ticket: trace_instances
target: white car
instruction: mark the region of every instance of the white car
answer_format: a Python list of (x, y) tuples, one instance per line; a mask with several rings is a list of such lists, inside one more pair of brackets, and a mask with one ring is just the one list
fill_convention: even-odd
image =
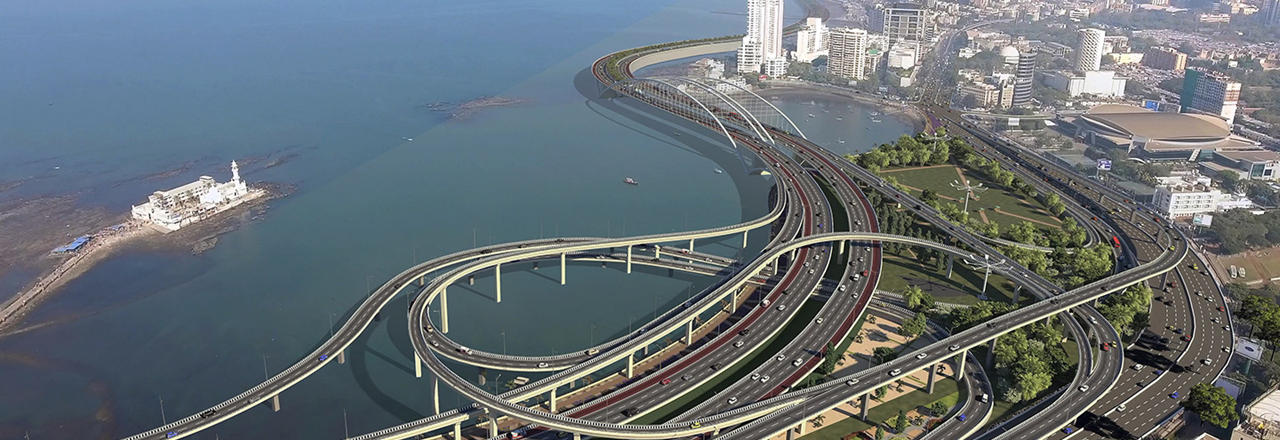
[(797, 367), (801, 365), (803, 363), (801, 359), (797, 359), (792, 362), (792, 365)]
[(751, 378), (751, 380), (755, 380), (759, 379), (760, 375), (759, 373), (752, 373)]
[(785, 355), (779, 354), (776, 358), (777, 361), (781, 361), (785, 360)]
[(780, 311), (786, 310), (785, 309), (785, 304), (780, 304), (775, 308)]
[(860, 381), (859, 380), (855, 378), (856, 379), (850, 379), (845, 382), (847, 386), (852, 386), (858, 383)]
[(769, 306), (770, 302), (768, 299), (766, 299), (761, 301), (761, 305), (764, 307), (765, 307)]
[(1140, 364), (1136, 364), (1132, 366), (1132, 369), (1136, 371), (1144, 368), (1144, 365)]
[(737, 404), (735, 403), (739, 400), (735, 397), (732, 397), (728, 399), (728, 404), (732, 405), (733, 404)]
[(1078, 389), (1082, 392), (1087, 392), (1089, 388), (1089, 386), (1087, 385), (1081, 385)]
[(902, 373), (900, 369), (894, 369), (889, 373), (891, 377), (892, 376), (896, 376)]
[(767, 383), (770, 378), (771, 377), (767, 375), (763, 375), (760, 379), (760, 382), (763, 383)]
[(1093, 317), (1089, 317), (1088, 319), (1091, 324), (1098, 324), (1098, 321)]
[(732, 345), (736, 348), (740, 348), (744, 345), (744, 341), (738, 340), (740, 341), (737, 341)]
[(549, 364), (545, 362), (541, 362), (543, 363), (539, 363), (538, 366), (540, 368), (545, 368), (549, 367)]
[(1122, 403), (1115, 408), (1116, 411), (1121, 412), (1125, 411), (1127, 409), (1126, 405)]
[(916, 359), (923, 359), (927, 357), (929, 355), (926, 353), (921, 353), (916, 356)]
[(814, 269), (809, 269), (808, 272), (808, 274), (812, 274), (814, 273)]
[(822, 319), (824, 318), (818, 318), (814, 321), (818, 324), (822, 324), (824, 320)]
[(955, 351), (959, 349), (961, 347), (958, 345), (953, 345), (949, 347), (950, 352), (951, 351)]
[(845, 285), (841, 285), (838, 287), (838, 291), (843, 292), (846, 290), (846, 286)]

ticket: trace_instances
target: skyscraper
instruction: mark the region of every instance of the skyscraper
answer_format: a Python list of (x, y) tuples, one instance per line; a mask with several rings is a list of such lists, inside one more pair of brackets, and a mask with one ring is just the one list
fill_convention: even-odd
[(878, 29), (890, 39), (891, 43), (901, 41), (926, 41), (926, 12), (922, 6), (914, 3), (897, 3), (885, 6), (880, 10), (879, 17), (872, 17), (873, 28)]
[(786, 56), (782, 48), (783, 0), (748, 0), (748, 15), (747, 32), (743, 39), (743, 44), (738, 51), (739, 57), (738, 63), (740, 72), (760, 72), (762, 63), (768, 58)]
[(794, 55), (796, 60), (802, 62), (811, 62), (816, 58), (822, 55), (826, 55), (828, 47), (828, 29), (823, 23), (821, 18), (813, 17), (806, 18), (806, 26), (797, 32), (797, 48)]
[(1280, 24), (1280, 0), (1264, 0), (1261, 8), (1257, 16), (1261, 25), (1272, 26)]
[(1073, 67), (1075, 71), (1093, 71), (1100, 70), (1103, 53), (1103, 45), (1105, 37), (1105, 31), (1099, 29), (1087, 28), (1079, 31), (1079, 41), (1076, 50), (1076, 58)]
[(1029, 47), (1025, 47), (1020, 51), (1016, 67), (1014, 89), (1011, 106), (1016, 107), (1026, 107), (1031, 105), (1035, 71), (1037, 58), (1037, 53), (1035, 49)]
[(831, 29), (829, 33), (828, 52), (828, 70), (831, 74), (846, 78), (858, 80), (865, 77), (868, 35), (867, 30), (843, 27)]
[(1233, 81), (1225, 75), (1216, 72), (1212, 73), (1189, 69), (1185, 73), (1183, 90), (1180, 96), (1180, 103), (1185, 113), (1187, 109), (1193, 109), (1216, 115), (1225, 119), (1229, 123), (1233, 122), (1236, 112), (1241, 91), (1241, 83)]

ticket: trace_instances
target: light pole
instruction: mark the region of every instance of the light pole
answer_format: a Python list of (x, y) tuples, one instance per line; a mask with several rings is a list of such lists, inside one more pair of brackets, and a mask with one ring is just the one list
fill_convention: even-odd
[(164, 412), (163, 399), (159, 396), (157, 396), (159, 400), (159, 403), (162, 416), (162, 425), (167, 425), (167, 419)]
[(347, 420), (347, 414), (344, 407), (343, 411), (344, 427), (344, 434), (345, 438), (350, 438), (349, 432), (349, 428)]
[(503, 352), (504, 356), (507, 354), (506, 345), (505, 330), (500, 334), (502, 335), (503, 343)]
[(268, 380), (269, 378), (266, 362), (267, 357), (264, 352), (263, 357), (264, 378), (264, 381)]
[(988, 188), (982, 186), (982, 182), (975, 185), (970, 185), (969, 180), (966, 179), (963, 184), (954, 179), (951, 185), (956, 190), (965, 192), (964, 212), (968, 212), (967, 207), (969, 199), (975, 197), (974, 194), (985, 192)]

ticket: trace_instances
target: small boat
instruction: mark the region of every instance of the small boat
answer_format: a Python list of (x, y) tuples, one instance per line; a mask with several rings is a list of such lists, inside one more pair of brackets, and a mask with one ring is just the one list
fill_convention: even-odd
[(841, 139), (837, 139), (838, 143), (843, 144), (845, 143), (845, 140)]
[(722, 174), (723, 172), (723, 170), (717, 168), (713, 171), (718, 174)]
[(879, 123), (883, 121), (882, 120), (873, 118), (872, 120), (871, 118), (871, 122), (875, 123)]
[(810, 118), (811, 118), (815, 117), (815, 115), (811, 113), (806, 116)]
[(838, 117), (837, 115), (836, 120), (843, 120), (843, 118), (839, 116)]
[(682, 134), (681, 132), (677, 131), (675, 131), (674, 134), (676, 136), (681, 136)]
[(825, 110), (821, 110), (825, 113), (829, 113), (829, 110), (823, 109)]
[(872, 111), (868, 113), (870, 114), (868, 115), (872, 116), (876, 116), (880, 115), (880, 113), (875, 111)]
[(624, 179), (624, 183), (631, 185), (638, 185), (638, 182), (632, 178), (628, 177)]
[(414, 140), (413, 138), (407, 137), (402, 137), (402, 139), (406, 141), (410, 141), (410, 142)]

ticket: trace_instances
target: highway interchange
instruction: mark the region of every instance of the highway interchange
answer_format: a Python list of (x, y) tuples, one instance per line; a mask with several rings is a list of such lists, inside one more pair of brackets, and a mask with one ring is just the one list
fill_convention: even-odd
[[(1104, 243), (1111, 233), (1125, 241), (1125, 257), (1136, 267), (1068, 292), (1009, 260), (998, 269), (1043, 300), (919, 350), (922, 357), (909, 356), (808, 389), (786, 392), (821, 362), (821, 347), (846, 337), (871, 300), (879, 274), (880, 254), (874, 239), (901, 240), (877, 235), (874, 211), (854, 179), (898, 201), (978, 254), (949, 248), (957, 256), (1003, 258), (998, 251), (907, 194), (885, 185), (878, 177), (790, 132), (723, 115), (683, 116), (710, 128), (725, 131), (757, 157), (777, 180), (779, 199), (768, 216), (725, 228), (619, 239), (563, 238), (504, 244), (456, 253), (415, 266), (384, 284), (315, 352), (271, 379), (217, 406), (131, 438), (183, 438), (267, 401), (339, 356), (392, 298), (402, 291), (414, 296), (409, 329), (419, 361), (439, 379), (478, 403), (430, 417), (356, 438), (405, 438), (460, 424), (480, 413), (495, 412), (546, 427), (546, 438), (560, 437), (556, 430), (631, 438), (669, 438), (717, 432), (724, 438), (758, 438), (782, 432), (815, 414), (868, 393), (902, 373), (928, 368), (1019, 326), (1059, 314), (1072, 330), (1117, 340), (1115, 330), (1088, 304), (1097, 298), (1147, 279), (1163, 301), (1154, 301), (1149, 335), (1122, 350), (1097, 351), (1094, 344), (1081, 344), (1082, 360), (1075, 382), (1036, 419), (990, 435), (1000, 438), (1138, 437), (1169, 415), (1178, 403), (1166, 395), (1218, 377), (1233, 346), (1228, 313), (1218, 310), (1223, 297), (1212, 278), (1191, 267), (1206, 267), (1166, 221), (1140, 209), (1120, 195), (972, 127), (941, 105), (927, 109), (954, 133), (962, 133), (985, 154), (1010, 164), (1017, 173), (1068, 200), (1072, 215), (1089, 228), (1091, 244)], [(640, 250), (655, 263), (692, 269), (698, 258), (713, 266), (729, 266), (724, 280), (680, 309), (669, 311), (625, 336), (585, 350), (559, 356), (523, 357), (463, 351), (446, 336), (447, 322), (429, 322), (428, 308), (437, 297), (443, 308), (447, 287), (483, 270), (500, 271), (502, 265), (542, 260), (594, 258), (630, 267)], [(685, 336), (693, 319), (714, 312), (728, 298), (743, 304), (724, 325), (682, 350), (675, 360), (652, 372), (625, 372), (640, 376), (602, 398), (557, 415), (515, 403), (557, 389), (580, 375), (617, 367), (663, 336)], [(717, 371), (742, 360), (783, 328), (813, 291), (830, 296), (817, 316), (789, 345), (751, 373), (757, 378), (739, 380), (713, 398), (661, 425), (624, 425), (712, 379)], [(736, 263), (660, 245), (752, 231), (773, 224), (777, 233), (758, 259)], [(494, 397), (448, 370), (436, 354), (469, 364), (518, 371), (560, 371), (553, 376)], [(991, 407), (967, 401), (958, 410), (972, 420), (945, 423), (936, 433), (972, 434)], [(660, 108), (693, 104), (679, 96), (654, 97), (664, 88), (649, 84), (650, 95), (629, 95)], [(829, 183), (849, 223), (836, 228), (833, 212), (815, 176)], [(767, 291), (742, 300), (735, 293), (752, 282)], [(822, 283), (829, 264), (840, 264), (838, 283)], [(1115, 408), (1129, 401), (1151, 403), (1121, 411)], [(1174, 328), (1192, 336), (1190, 342), (1177, 339)], [(441, 271), (448, 273), (429, 281), (425, 276)], [(1087, 394), (1075, 390), (1081, 384), (1091, 385)], [(1072, 309), (1086, 321), (1078, 321), (1066, 311)], [(770, 131), (773, 144), (760, 135)], [(1062, 430), (1068, 423), (1082, 429)]]

